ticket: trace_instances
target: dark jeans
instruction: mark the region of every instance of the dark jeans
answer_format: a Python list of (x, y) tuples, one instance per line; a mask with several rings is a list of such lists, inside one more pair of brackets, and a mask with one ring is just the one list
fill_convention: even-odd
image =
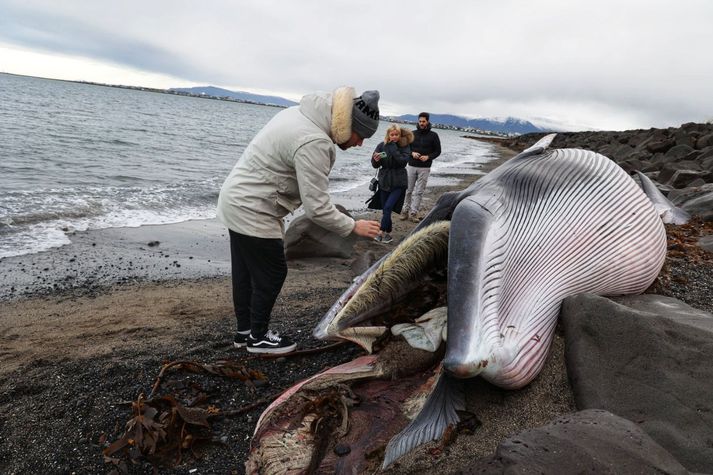
[(388, 233), (392, 232), (392, 222), (391, 215), (396, 204), (404, 191), (404, 187), (396, 187), (398, 188), (393, 188), (389, 191), (380, 190), (381, 195), (380, 195), (383, 206), (383, 213), (381, 221), (380, 229), (385, 232)]
[(287, 275), (287, 268), (282, 239), (267, 239), (243, 235), (229, 230), (231, 253), (233, 300), (238, 331), (250, 330), (252, 335), (257, 338), (263, 335), (267, 332), (272, 309)]

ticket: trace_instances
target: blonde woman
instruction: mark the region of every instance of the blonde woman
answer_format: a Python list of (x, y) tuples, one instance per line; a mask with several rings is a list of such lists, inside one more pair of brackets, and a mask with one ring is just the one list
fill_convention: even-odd
[(392, 231), (392, 212), (400, 213), (403, 205), (404, 194), (408, 183), (406, 166), (411, 155), (410, 143), (415, 139), (412, 132), (395, 124), (388, 127), (384, 141), (377, 145), (371, 160), (372, 166), (379, 169), (378, 177), (381, 202), (383, 206), (383, 213), (381, 221), (379, 234), (374, 239), (379, 242), (388, 243), (393, 242)]

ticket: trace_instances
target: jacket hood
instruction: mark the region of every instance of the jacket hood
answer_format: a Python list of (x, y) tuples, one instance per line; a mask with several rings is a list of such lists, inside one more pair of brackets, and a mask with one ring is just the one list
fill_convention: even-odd
[(336, 88), (332, 93), (315, 93), (306, 95), (301, 99), (299, 107), (301, 112), (325, 132), (327, 133), (334, 143), (339, 144), (346, 142), (351, 138), (352, 130), (352, 116), (353, 100), (356, 95), (354, 88), (347, 86)]
[(400, 128), (401, 134), (401, 136), (398, 143), (399, 147), (404, 147), (411, 144), (414, 141), (415, 137), (412, 131), (404, 128)]

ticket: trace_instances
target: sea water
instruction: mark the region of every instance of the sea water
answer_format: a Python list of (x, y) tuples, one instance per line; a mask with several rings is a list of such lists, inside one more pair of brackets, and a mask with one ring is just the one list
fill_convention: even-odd
[[(217, 199), (221, 185), (247, 144), (280, 108), (122, 88), (10, 75), (0, 73), (0, 258), (38, 252), (69, 243), (72, 232), (113, 227), (132, 227), (214, 218)], [(458, 131), (438, 130), (444, 152), (433, 165), (431, 184), (452, 173), (462, 174), (474, 170), (473, 165), (495, 158), (490, 144), (465, 138)], [(379, 131), (361, 147), (343, 151), (337, 149), (338, 158), (330, 176), (330, 193), (336, 196), (367, 185), (374, 172), (368, 159), (390, 124), (382, 121)]]

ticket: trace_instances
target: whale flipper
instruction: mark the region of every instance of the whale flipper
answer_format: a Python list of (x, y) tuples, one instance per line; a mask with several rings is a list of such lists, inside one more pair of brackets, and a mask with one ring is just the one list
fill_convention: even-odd
[(543, 137), (533, 145), (523, 151), (521, 155), (527, 154), (528, 155), (533, 155), (540, 154), (549, 147), (552, 142), (556, 136), (556, 133), (552, 133), (547, 135)]
[(654, 207), (664, 223), (670, 224), (681, 225), (686, 224), (691, 218), (690, 214), (684, 210), (676, 206), (664, 196), (649, 177), (638, 171), (636, 171), (640, 181), (642, 189), (646, 195), (651, 201)]
[(429, 396), (420, 412), (410, 424), (390, 440), (386, 448), (382, 469), (386, 468), (399, 458), (419, 446), (430, 441), (440, 439), (446, 429), (450, 426), (458, 423), (460, 419), (457, 412), (465, 409), (464, 394), (462, 383), (440, 371), (439, 379), (434, 389)]

